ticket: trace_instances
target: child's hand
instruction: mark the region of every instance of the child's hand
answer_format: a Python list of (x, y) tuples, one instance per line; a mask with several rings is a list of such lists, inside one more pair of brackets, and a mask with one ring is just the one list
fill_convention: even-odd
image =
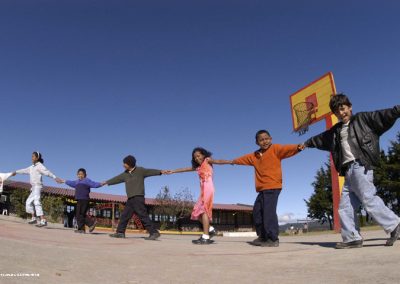
[(16, 172), (14, 172), (13, 171), (12, 176), (16, 176)]
[(107, 185), (107, 182), (103, 181), (105, 182), (101, 182), (102, 187), (103, 186)]
[(55, 180), (56, 182), (60, 184), (65, 183), (65, 180), (62, 179), (57, 177)]
[(303, 142), (302, 144), (300, 144), (298, 145), (298, 149), (299, 151), (303, 151), (306, 147)]
[(161, 174), (165, 175), (169, 175), (175, 173), (171, 170), (163, 170), (162, 169)]

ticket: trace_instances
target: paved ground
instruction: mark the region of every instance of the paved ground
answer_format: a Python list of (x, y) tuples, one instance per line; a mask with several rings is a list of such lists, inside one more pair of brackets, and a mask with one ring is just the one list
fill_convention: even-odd
[(252, 238), (227, 238), (217, 237), (215, 244), (208, 246), (196, 246), (191, 244), (192, 236), (163, 235), (159, 241), (144, 241), (143, 235), (128, 234), (126, 239), (111, 239), (106, 232), (97, 231), (93, 234), (79, 235), (68, 229), (53, 225), (47, 228), (37, 228), (14, 218), (0, 217), (0, 273), (35, 273), (41, 275), (33, 277), (12, 277), (0, 276), (0, 283), (179, 283), (347, 283), (400, 283), (400, 241), (390, 248), (383, 246), (386, 236), (382, 231), (365, 231), (365, 247), (361, 249), (345, 250), (336, 250), (332, 247), (341, 236), (333, 234), (291, 237), (281, 237), (281, 244), (279, 248), (264, 248), (251, 246), (247, 243)]

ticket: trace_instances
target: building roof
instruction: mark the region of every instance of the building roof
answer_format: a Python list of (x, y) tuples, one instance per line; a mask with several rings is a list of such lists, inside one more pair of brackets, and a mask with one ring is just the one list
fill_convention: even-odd
[[(90, 196), (91, 200), (101, 202), (106, 202), (125, 203), (128, 197), (121, 195), (109, 194), (94, 192), (90, 192)], [(216, 210), (231, 211), (244, 211), (251, 212), (254, 206), (242, 204), (222, 204), (214, 203), (212, 208)], [(73, 189), (59, 187), (43, 186), (43, 192), (48, 194), (67, 197), (74, 198), (75, 194), (75, 190)], [(7, 189), (21, 189), (30, 190), (31, 186), (29, 183), (16, 181), (5, 181), (4, 186)], [(145, 203), (152, 206), (156, 205), (156, 199), (152, 198), (145, 198)]]

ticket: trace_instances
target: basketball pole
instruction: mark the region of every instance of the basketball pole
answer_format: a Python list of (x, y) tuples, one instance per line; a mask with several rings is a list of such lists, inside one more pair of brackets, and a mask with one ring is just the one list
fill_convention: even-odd
[[(338, 210), (339, 210), (339, 206), (341, 193), (344, 183), (344, 177), (339, 176), (339, 174), (336, 170), (333, 160), (332, 155), (330, 155), (331, 178), (332, 184), (332, 188), (333, 210), (333, 222), (334, 220), (333, 228), (335, 232), (339, 233), (341, 229), (339, 213)], [(338, 122), (338, 121), (335, 115), (331, 114), (326, 119), (326, 127), (327, 131), (329, 129)]]

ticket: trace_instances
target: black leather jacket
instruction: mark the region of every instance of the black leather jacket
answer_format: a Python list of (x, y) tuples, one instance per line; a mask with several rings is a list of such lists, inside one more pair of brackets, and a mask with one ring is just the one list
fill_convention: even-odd
[[(380, 154), (379, 137), (393, 126), (397, 118), (400, 118), (400, 104), (390, 109), (386, 109), (370, 112), (363, 112), (355, 114), (351, 118), (349, 126), (349, 143), (353, 151), (357, 151), (353, 155), (369, 170), (378, 164)], [(329, 151), (332, 155), (336, 170), (338, 171), (341, 176), (345, 175), (346, 168), (343, 165), (343, 158), (340, 137), (340, 131), (343, 123), (339, 122), (330, 129), (320, 134), (309, 139), (305, 143), (305, 147), (316, 148), (322, 150)]]

